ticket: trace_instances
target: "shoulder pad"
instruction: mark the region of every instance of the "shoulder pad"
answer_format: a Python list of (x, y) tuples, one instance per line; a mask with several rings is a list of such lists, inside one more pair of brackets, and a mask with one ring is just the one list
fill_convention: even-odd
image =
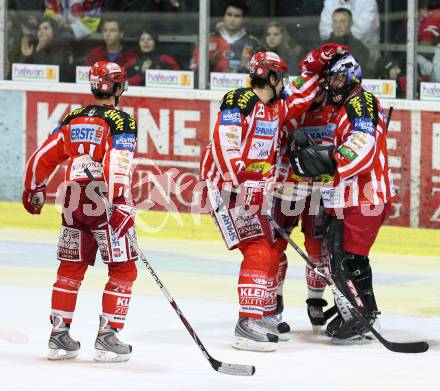
[(134, 117), (125, 112), (115, 109), (107, 109), (103, 112), (102, 116), (107, 122), (110, 126), (110, 130), (112, 134), (117, 134), (128, 133), (137, 135), (137, 126)]
[(222, 101), (220, 109), (221, 111), (226, 110), (239, 109), (242, 115), (246, 116), (251, 113), (255, 105), (259, 100), (258, 96), (249, 88), (241, 88), (229, 92), (225, 95)]
[(373, 123), (375, 127), (378, 122), (378, 110), (376, 98), (375, 99), (374, 95), (366, 91), (362, 90), (361, 92), (357, 94), (352, 97), (344, 104), (347, 114), (349, 121), (352, 122), (357, 118), (361, 118), (370, 119)]
[(60, 126), (62, 126), (69, 123), (71, 119), (76, 118), (83, 115), (88, 107), (86, 106), (74, 110), (64, 116), (60, 123)]

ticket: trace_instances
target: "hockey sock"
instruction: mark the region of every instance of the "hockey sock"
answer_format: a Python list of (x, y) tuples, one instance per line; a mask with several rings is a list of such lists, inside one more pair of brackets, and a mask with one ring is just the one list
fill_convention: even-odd
[(109, 279), (105, 287), (102, 298), (102, 314), (108, 318), (110, 326), (116, 329), (122, 329), (124, 326), (132, 294), (132, 287), (137, 274), (135, 263), (132, 261), (129, 262), (119, 263), (112, 263), (108, 265), (109, 269)]
[[(307, 265), (306, 268), (306, 279), (308, 290), (308, 298), (322, 298), (326, 284), (322, 277), (316, 274), (312, 268)], [(309, 257), (316, 266), (317, 264), (319, 271), (324, 271), (323, 258), (321, 254), (321, 238), (313, 238), (305, 234), (305, 242), (304, 242), (307, 253)]]
[(53, 320), (52, 315), (57, 314), (63, 318), (63, 322), (69, 324), (72, 322), (73, 316), (75, 310), (78, 292), (87, 269), (87, 264), (72, 262), (66, 262), (62, 261), (57, 272), (57, 279), (53, 287), (52, 293), (51, 316), (51, 323)]

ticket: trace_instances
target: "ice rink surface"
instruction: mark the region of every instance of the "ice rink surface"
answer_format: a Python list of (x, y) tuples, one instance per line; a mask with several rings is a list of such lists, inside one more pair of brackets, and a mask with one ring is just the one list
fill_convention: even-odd
[[(405, 258), (391, 260), (389, 265), (384, 265), (384, 256), (378, 255), (375, 276), (382, 310), (381, 323), (384, 336), (392, 340), (427, 340), (432, 346), (427, 353), (415, 355), (392, 353), (377, 342), (361, 346), (333, 346), (324, 335), (314, 335), (309, 325), (304, 305), (305, 293), (302, 262), (296, 258), (291, 260), (285, 289), (287, 305), (284, 318), (293, 328), (290, 341), (280, 343), (277, 352), (261, 353), (238, 351), (230, 347), (236, 320), (235, 284), (239, 267), (239, 255), (225, 252), (221, 243), (201, 243), (185, 241), (141, 240), (140, 244), (166, 286), (209, 351), (216, 359), (232, 363), (256, 365), (256, 374), (252, 377), (236, 377), (216, 373), (210, 366), (156, 285), (141, 264), (126, 327), (119, 336), (122, 340), (133, 345), (132, 359), (126, 363), (95, 363), (93, 345), (97, 330), (102, 288), (106, 281), (105, 267), (99, 264), (88, 272), (80, 292), (71, 334), (83, 344), (78, 359), (51, 363), (46, 359), (48, 338), (50, 330), (49, 315), (51, 287), (56, 273), (56, 233), (24, 232), (19, 237), (16, 232), (7, 232), (0, 244), (0, 296), (2, 300), (0, 335), (13, 335), (30, 338), (28, 344), (16, 344), (0, 339), (0, 391), (53, 390), (73, 391), (86, 390), (186, 390), (190, 391), (231, 390), (394, 390), (438, 390), (438, 372), (440, 361), (440, 316), (417, 316), (418, 296), (425, 296), (422, 286), (427, 286), (431, 296), (425, 310), (427, 314), (438, 315), (440, 295), (440, 274), (411, 272), (404, 267)], [(405, 295), (413, 295), (416, 304), (397, 300)], [(394, 297), (388, 292), (397, 292)]]

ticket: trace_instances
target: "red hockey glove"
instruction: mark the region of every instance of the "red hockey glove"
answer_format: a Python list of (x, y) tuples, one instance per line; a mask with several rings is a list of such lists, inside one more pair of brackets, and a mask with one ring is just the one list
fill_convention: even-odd
[(22, 197), (22, 202), (25, 209), (31, 214), (40, 214), (45, 201), (46, 193), (46, 186), (42, 185), (32, 190), (24, 190)]
[(344, 45), (335, 43), (330, 43), (322, 45), (316, 49), (310, 52), (301, 60), (299, 64), (299, 68), (301, 72), (308, 71), (320, 76), (322, 78), (324, 69), (327, 64), (338, 54), (343, 54), (349, 51), (348, 47)]
[(259, 172), (249, 172), (243, 171), (237, 174), (237, 178), (239, 183), (240, 190), (240, 194), (237, 200), (237, 205), (244, 205), (246, 209), (247, 209), (253, 206), (260, 208), (263, 203), (264, 195), (265, 181), (263, 181), (263, 175)]
[[(128, 230), (134, 226), (134, 219), (136, 212), (135, 208), (124, 203), (117, 203), (113, 205), (113, 210), (111, 216), (109, 220), (109, 224), (115, 233), (118, 239), (122, 237), (126, 234)], [(124, 202), (124, 200), (121, 201)]]

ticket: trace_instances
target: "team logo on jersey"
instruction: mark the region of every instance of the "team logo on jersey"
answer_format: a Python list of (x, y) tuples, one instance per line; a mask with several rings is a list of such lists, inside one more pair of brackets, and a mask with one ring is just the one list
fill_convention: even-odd
[(329, 138), (333, 138), (334, 133), (336, 128), (336, 124), (332, 123), (328, 123), (326, 128), (325, 135), (325, 136)]
[(220, 125), (237, 125), (241, 124), (241, 118), (240, 111), (237, 107), (236, 109), (226, 110), (222, 111), (222, 112), (220, 120)]
[(79, 124), (77, 125), (73, 124), (70, 128), (71, 132), (70, 133), (70, 138), (72, 143), (76, 143), (76, 142), (80, 143), (89, 142), (93, 143), (98, 144), (100, 143), (103, 135), (103, 130), (102, 126), (98, 125), (88, 124)]
[(256, 122), (255, 135), (258, 136), (274, 137), (276, 133), (278, 125), (278, 120), (276, 121), (271, 121), (257, 120)]
[(354, 130), (360, 131), (371, 135), (374, 137), (375, 133), (374, 125), (372, 120), (370, 118), (360, 117), (356, 117), (353, 122)]
[(348, 147), (343, 145), (336, 150), (342, 155), (350, 162), (354, 161), (358, 156), (358, 154)]
[(113, 140), (112, 144), (113, 148), (127, 150), (134, 152), (135, 148), (136, 140), (136, 138), (134, 134), (122, 133), (123, 134), (118, 134), (113, 136)]

